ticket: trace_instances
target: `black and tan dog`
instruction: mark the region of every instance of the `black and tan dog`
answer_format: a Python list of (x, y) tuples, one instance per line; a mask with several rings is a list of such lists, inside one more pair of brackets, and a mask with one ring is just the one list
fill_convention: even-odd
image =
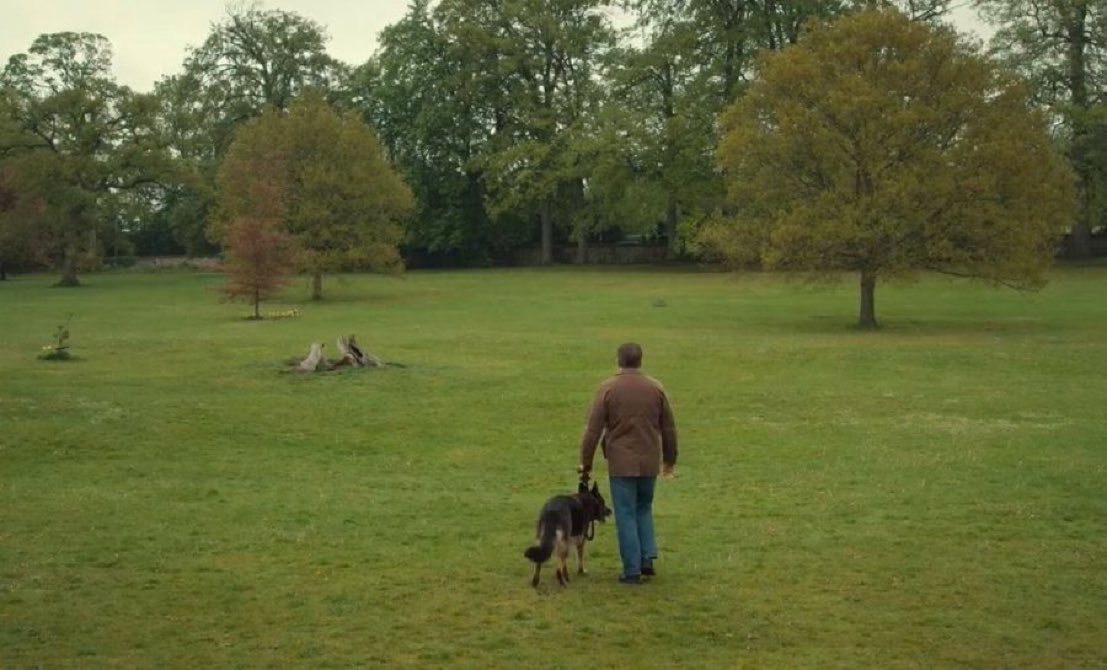
[(551, 498), (544, 505), (539, 515), (534, 545), (525, 550), (524, 555), (536, 564), (531, 586), (538, 587), (541, 567), (553, 554), (557, 554), (557, 579), (563, 587), (569, 583), (567, 560), (570, 546), (575, 546), (578, 560), (578, 573), (584, 573), (584, 543), (593, 538), (595, 521), (603, 522), (611, 513), (597, 485), (593, 484), (590, 490), (582, 480), (575, 495), (558, 495)]

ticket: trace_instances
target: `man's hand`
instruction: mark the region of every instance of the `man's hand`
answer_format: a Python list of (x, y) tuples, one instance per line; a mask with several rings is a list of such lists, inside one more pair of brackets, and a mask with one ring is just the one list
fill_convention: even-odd
[(577, 473), (581, 481), (587, 481), (590, 475), (590, 468), (587, 468), (584, 464), (579, 464), (577, 468)]
[(675, 469), (675, 465), (671, 464), (663, 464), (661, 471), (662, 478), (668, 481), (673, 480), (676, 476)]

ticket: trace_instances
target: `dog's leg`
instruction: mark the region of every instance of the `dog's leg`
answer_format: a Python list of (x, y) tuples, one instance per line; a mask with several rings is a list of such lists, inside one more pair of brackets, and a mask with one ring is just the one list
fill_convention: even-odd
[(559, 582), (562, 586), (568, 585), (569, 580), (569, 576), (567, 568), (568, 546), (565, 542), (560, 542), (556, 548), (557, 560), (557, 570)]
[(568, 574), (566, 563), (568, 552), (568, 544), (571, 540), (563, 530), (559, 529), (557, 535), (554, 549), (554, 553), (557, 559), (557, 574), (560, 585), (565, 586), (569, 583)]
[(541, 564), (536, 562), (533, 576), (531, 581), (532, 587), (537, 588), (539, 583)]
[(585, 541), (583, 537), (578, 542), (576, 546), (578, 561), (578, 574), (586, 574), (586, 571), (584, 561), (584, 553)]

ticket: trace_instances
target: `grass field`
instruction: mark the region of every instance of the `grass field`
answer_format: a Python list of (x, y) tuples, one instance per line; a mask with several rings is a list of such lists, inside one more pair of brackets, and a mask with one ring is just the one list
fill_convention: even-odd
[[(217, 303), (214, 275), (168, 273), (89, 275), (82, 289), (49, 289), (53, 276), (20, 277), (0, 284), (0, 668), (208, 667), (857, 668), (1089, 668), (1107, 665), (1107, 266), (1061, 269), (1044, 292), (1028, 296), (945, 279), (877, 289), (879, 333), (856, 332), (854, 282), (816, 290), (768, 276), (657, 272), (538, 270), (413, 273), (400, 278), (354, 276), (327, 280), (327, 301), (311, 304), (302, 285), (269, 309), (298, 308), (299, 318), (251, 322), (246, 306)], [(538, 593), (529, 587), (530, 568), (522, 555), (545, 497), (573, 486), (577, 440), (594, 387), (613, 370), (615, 346), (630, 338), (645, 346), (644, 369), (666, 383), (682, 437), (678, 480), (659, 484), (656, 515), (661, 553), (658, 579), (639, 588), (620, 586), (613, 527), (600, 527), (590, 551), (590, 574), (560, 591), (547, 573)], [(371, 351), (406, 368), (303, 376), (285, 372), (285, 361), (352, 331)], [(35, 356), (70, 312), (74, 362), (45, 362)]]

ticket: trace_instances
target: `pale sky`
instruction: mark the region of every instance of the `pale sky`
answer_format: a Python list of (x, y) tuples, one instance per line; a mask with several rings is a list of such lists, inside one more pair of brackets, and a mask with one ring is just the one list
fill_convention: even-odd
[[(227, 0), (0, 0), (0, 67), (13, 54), (26, 51), (37, 36), (43, 33), (70, 31), (100, 33), (111, 41), (114, 51), (114, 71), (119, 82), (141, 91), (151, 90), (155, 81), (165, 75), (180, 72), (187, 47), (199, 45), (208, 35), (212, 23), (221, 21), (227, 14)], [(365, 62), (377, 48), (376, 37), (383, 28), (399, 20), (407, 12), (408, 0), (271, 0), (261, 3), (263, 8), (293, 11), (324, 26), (329, 34), (328, 53), (337, 59), (355, 65)], [(955, 20), (962, 29), (981, 31), (980, 24), (974, 21), (972, 10), (962, 8), (955, 11)]]
[[(207, 36), (213, 23), (221, 22), (227, 15), (227, 0), (0, 0), (0, 63), (5, 63), (12, 54), (26, 51), (37, 36), (43, 33), (70, 31), (100, 33), (111, 41), (114, 52), (114, 71), (119, 82), (144, 91), (152, 89), (154, 83), (164, 75), (180, 72), (188, 46), (199, 46)], [(376, 37), (383, 28), (399, 20), (407, 12), (408, 0), (276, 0), (260, 3), (262, 8), (293, 11), (324, 26), (329, 36), (328, 54), (342, 61), (357, 65), (369, 59), (376, 48)]]

